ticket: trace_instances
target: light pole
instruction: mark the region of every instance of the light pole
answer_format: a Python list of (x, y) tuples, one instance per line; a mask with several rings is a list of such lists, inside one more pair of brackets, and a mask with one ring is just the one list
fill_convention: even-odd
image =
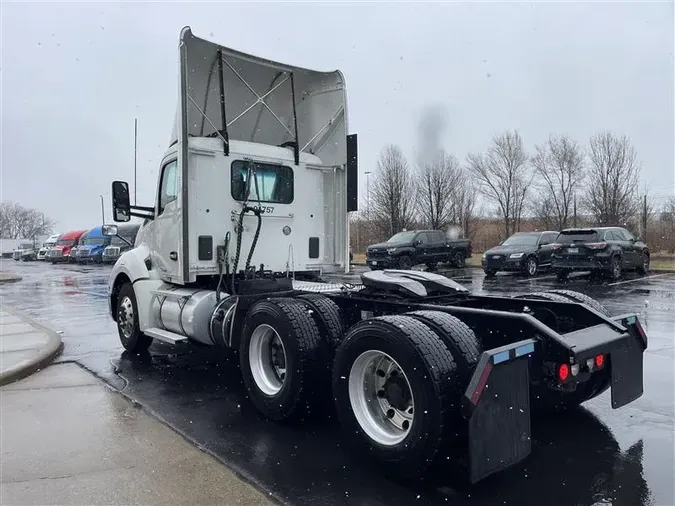
[(101, 204), (102, 222), (102, 226), (106, 225), (105, 224), (104, 204), (104, 202), (103, 195), (100, 195)]
[(367, 205), (366, 214), (367, 220), (370, 220), (370, 194), (369, 179), (369, 175), (373, 172), (371, 171), (367, 171), (363, 172), (365, 173), (367, 180), (367, 202), (366, 207)]

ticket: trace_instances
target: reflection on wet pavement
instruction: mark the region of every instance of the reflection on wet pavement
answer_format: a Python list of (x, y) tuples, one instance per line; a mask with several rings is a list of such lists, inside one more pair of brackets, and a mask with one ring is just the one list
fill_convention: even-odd
[[(308, 505), (341, 503), (359, 505), (463, 504), (660, 505), (673, 504), (673, 462), (675, 274), (643, 279), (630, 276), (615, 286), (583, 276), (574, 276), (563, 288), (584, 292), (602, 302), (613, 313), (638, 312), (649, 334), (649, 348), (645, 355), (645, 395), (620, 410), (611, 410), (608, 392), (573, 413), (533, 421), (533, 454), (522, 464), (469, 488), (456, 478), (451, 465), (420, 483), (404, 484), (390, 481), (375, 467), (354, 457), (344, 446), (331, 409), (309, 426), (298, 428), (273, 423), (259, 417), (246, 397), (238, 370), (236, 355), (196, 346), (172, 347), (154, 343), (148, 356), (123, 355), (115, 327), (108, 315), (106, 288), (109, 267), (56, 266), (34, 263), (18, 266), (3, 260), (2, 269), (20, 270), (23, 282), (0, 287), (1, 302), (17, 308), (63, 334), (65, 349), (61, 361), (76, 361), (129, 395), (181, 433), (283, 502)], [(562, 287), (549, 274), (532, 279), (508, 275), (486, 280), (480, 270), (468, 269), (446, 273), (469, 288), (483, 293), (516, 294)]]

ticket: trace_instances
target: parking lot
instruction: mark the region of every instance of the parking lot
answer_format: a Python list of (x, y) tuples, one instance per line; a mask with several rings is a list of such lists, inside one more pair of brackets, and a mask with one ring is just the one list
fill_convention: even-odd
[[(574, 275), (563, 287), (596, 297), (613, 314), (637, 312), (649, 336), (649, 347), (645, 355), (645, 393), (640, 399), (616, 411), (611, 409), (608, 391), (576, 412), (533, 421), (533, 454), (520, 465), (469, 488), (447, 467), (420, 483), (406, 484), (394, 482), (344, 449), (337, 424), (329, 408), (323, 420), (301, 428), (277, 424), (261, 418), (246, 397), (235, 357), (208, 348), (190, 347), (173, 348), (158, 342), (151, 346), (151, 357), (133, 358), (123, 353), (115, 325), (108, 315), (106, 296), (109, 266), (52, 265), (36, 262), (26, 263), (3, 259), (1, 269), (19, 273), (22, 282), (0, 286), (1, 303), (17, 309), (62, 334), (65, 348), (59, 362), (75, 362), (136, 401), (181, 434), (284, 504), (351, 504), (355, 505), (468, 504), (665, 505), (674, 504), (673, 475), (675, 392), (675, 274), (660, 273), (642, 277), (629, 273), (619, 282), (592, 280), (586, 275)], [(481, 270), (468, 268), (444, 273), (477, 293), (519, 294), (562, 287), (553, 276), (545, 273), (535, 278), (503, 274), (487, 280)], [(359, 266), (349, 280), (358, 280)]]

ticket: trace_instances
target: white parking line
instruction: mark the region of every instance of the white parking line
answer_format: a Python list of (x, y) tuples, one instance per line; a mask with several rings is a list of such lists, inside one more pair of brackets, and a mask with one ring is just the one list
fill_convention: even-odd
[(673, 275), (673, 273), (661, 273), (663, 274), (658, 274), (650, 276), (632, 279), (608, 284), (607, 286), (613, 286), (638, 281), (642, 281), (658, 277)]

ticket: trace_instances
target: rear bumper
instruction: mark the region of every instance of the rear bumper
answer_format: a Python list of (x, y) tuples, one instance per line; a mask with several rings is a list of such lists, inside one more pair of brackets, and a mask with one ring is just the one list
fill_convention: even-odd
[(526, 458), (531, 452), (530, 413), (531, 372), (538, 370), (537, 365), (541, 365), (543, 370), (550, 364), (564, 363), (581, 365), (600, 354), (606, 356), (606, 363), (595, 372), (589, 371), (573, 385), (555, 386), (556, 376), (541, 378), (549, 388), (564, 390), (589, 381), (602, 383), (590, 398), (611, 385), (611, 406), (616, 409), (639, 398), (643, 392), (643, 354), (647, 346), (647, 338), (636, 315), (624, 315), (591, 327), (546, 341), (546, 347), (541, 339), (529, 339), (483, 352), (462, 399), (462, 411), (468, 422), (470, 479), (472, 483), (512, 466)]
[(611, 257), (600, 257), (572, 259), (558, 258), (553, 257), (551, 264), (551, 267), (555, 270), (584, 270), (609, 269)]

